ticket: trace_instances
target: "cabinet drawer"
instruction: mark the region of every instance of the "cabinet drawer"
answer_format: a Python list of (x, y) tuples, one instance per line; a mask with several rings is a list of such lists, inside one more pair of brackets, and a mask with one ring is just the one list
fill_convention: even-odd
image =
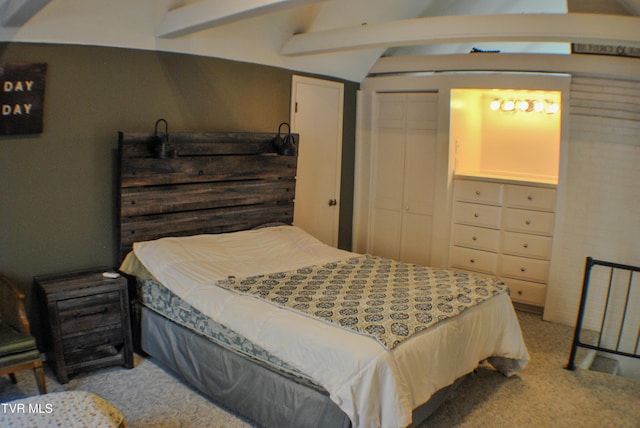
[(505, 230), (546, 235), (551, 236), (553, 232), (554, 218), (554, 214), (549, 212), (534, 211), (509, 208), (505, 210)]
[(545, 211), (555, 211), (555, 207), (556, 193), (555, 189), (537, 187), (514, 185), (507, 185), (505, 191), (506, 195), (505, 200), (508, 207), (542, 210)]
[(497, 251), (499, 239), (499, 230), (469, 226), (458, 224), (454, 224), (452, 236), (454, 246), (455, 245), (462, 246), (493, 251)]
[(512, 232), (504, 232), (502, 239), (502, 248), (504, 253), (516, 255), (546, 259), (550, 258), (552, 242), (552, 238), (545, 236), (527, 234)]
[(459, 247), (452, 247), (451, 264), (456, 267), (469, 270), (494, 274), (496, 273), (497, 255), (496, 253), (485, 251)]
[(122, 318), (120, 296), (119, 292), (106, 293), (64, 300), (57, 302), (60, 328), (63, 337), (77, 333), (81, 331), (89, 330), (113, 324), (121, 324)]
[(501, 208), (497, 206), (485, 205), (463, 202), (455, 202), (455, 213), (454, 218), (456, 223), (487, 227), (499, 229), (501, 220)]
[(510, 290), (510, 294), (512, 301), (538, 306), (544, 306), (546, 293), (546, 285), (513, 279), (505, 279), (505, 282)]
[(546, 282), (548, 277), (549, 263), (548, 261), (533, 259), (522, 257), (503, 255), (502, 258), (501, 275), (509, 277), (538, 282)]
[(459, 201), (485, 203), (490, 204), (501, 205), (502, 201), (503, 185), (498, 183), (487, 182), (468, 180), (456, 180), (455, 185), (455, 200)]

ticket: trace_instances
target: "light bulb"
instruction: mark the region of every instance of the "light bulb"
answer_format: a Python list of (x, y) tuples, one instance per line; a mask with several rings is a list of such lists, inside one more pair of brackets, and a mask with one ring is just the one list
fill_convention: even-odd
[(544, 111), (544, 103), (536, 100), (533, 104), (533, 110), (536, 112), (540, 112)]
[(502, 103), (502, 110), (505, 111), (513, 111), (515, 107), (515, 104), (513, 100), (507, 100)]
[(526, 100), (522, 100), (517, 102), (518, 108), (520, 111), (524, 112), (528, 111), (529, 107), (529, 102)]

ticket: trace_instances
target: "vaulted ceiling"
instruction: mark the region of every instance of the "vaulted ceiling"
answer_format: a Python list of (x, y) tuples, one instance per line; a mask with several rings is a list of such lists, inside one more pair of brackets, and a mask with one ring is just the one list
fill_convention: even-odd
[(95, 45), (187, 53), (276, 66), (298, 71), (330, 76), (360, 82), (381, 57), (419, 56), (469, 53), (472, 49), (508, 53), (538, 53), (569, 54), (571, 43), (589, 43), (640, 48), (640, 0), (230, 0), (0, 0), (0, 41)]

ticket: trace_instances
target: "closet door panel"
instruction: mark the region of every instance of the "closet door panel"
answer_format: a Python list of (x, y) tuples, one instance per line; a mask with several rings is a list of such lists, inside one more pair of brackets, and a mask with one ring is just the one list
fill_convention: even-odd
[(375, 232), (373, 238), (373, 246), (372, 253), (378, 256), (398, 260), (400, 257), (400, 244), (401, 236), (400, 232), (402, 225), (402, 212), (389, 210), (376, 210), (375, 219)]
[(374, 202), (376, 209), (389, 209), (400, 210), (403, 208), (402, 191), (403, 186), (404, 152), (404, 130), (400, 129), (380, 129), (378, 137), (378, 146), (376, 168), (376, 190)]
[(434, 189), (436, 180), (435, 171), (436, 147), (436, 137), (434, 131), (412, 129), (407, 131), (406, 140), (406, 144), (404, 194), (404, 207), (407, 212), (432, 215), (434, 208), (434, 197), (431, 189)]
[(410, 263), (425, 265), (429, 265), (431, 257), (431, 245), (433, 229), (433, 219), (431, 215), (426, 215), (410, 213), (405, 213), (403, 221), (403, 230), (402, 243), (400, 255), (400, 260)]
[(377, 125), (379, 129), (391, 128), (404, 129), (406, 120), (406, 94), (378, 94), (378, 106)]
[(436, 183), (435, 168), (437, 153), (437, 94), (411, 93), (396, 93), (392, 94), (377, 94), (376, 133), (374, 139), (374, 162), (372, 204), (372, 225), (368, 251), (375, 255), (413, 263), (430, 264), (433, 229), (434, 191)]

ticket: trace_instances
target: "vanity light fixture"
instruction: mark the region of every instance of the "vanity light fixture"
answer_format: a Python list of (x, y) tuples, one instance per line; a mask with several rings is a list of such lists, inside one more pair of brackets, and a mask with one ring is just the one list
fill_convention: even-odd
[(535, 112), (540, 113), (555, 114), (560, 111), (560, 107), (558, 103), (552, 100), (547, 99), (543, 100), (529, 99), (505, 99), (495, 98), (490, 102), (489, 106), (492, 111), (513, 112)]

